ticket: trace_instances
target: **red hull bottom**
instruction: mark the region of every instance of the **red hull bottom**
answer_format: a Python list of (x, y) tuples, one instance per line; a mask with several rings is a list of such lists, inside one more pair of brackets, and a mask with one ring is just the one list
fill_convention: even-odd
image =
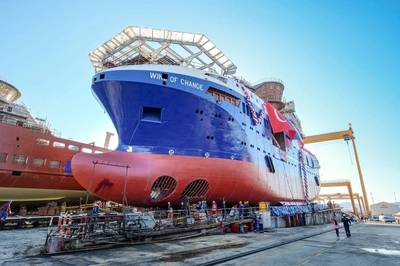
[[(196, 179), (206, 180), (208, 184), (204, 197), (208, 200), (213, 200), (230, 202), (249, 201), (254, 203), (262, 201), (276, 202), (281, 201), (303, 201), (303, 199), (286, 198), (268, 184), (268, 175), (265, 170), (252, 163), (242, 161), (200, 157), (148, 154), (139, 154), (114, 151), (102, 154), (78, 154), (73, 157), (72, 166), (73, 175), (80, 185), (90, 192), (102, 198), (118, 202), (124, 202), (124, 196), (129, 204), (140, 206), (150, 206), (166, 204), (170, 202), (174, 204), (180, 204), (189, 184)], [(163, 176), (170, 176), (176, 181), (172, 191), (168, 192), (165, 197), (156, 200), (152, 199), (151, 195), (156, 179)], [(204, 190), (204, 186), (201, 188), (194, 186), (193, 190)]]
[(0, 202), (9, 200), (25, 202), (36, 201), (43, 201), (64, 199), (67, 200), (78, 199), (85, 196), (86, 192), (76, 181), (71, 175), (47, 173), (35, 171), (22, 171), (17, 175), (13, 175), (12, 171), (0, 169)]

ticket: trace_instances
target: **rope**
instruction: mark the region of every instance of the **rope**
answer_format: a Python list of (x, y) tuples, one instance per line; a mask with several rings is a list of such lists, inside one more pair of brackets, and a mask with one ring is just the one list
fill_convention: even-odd
[(345, 143), (346, 141), (348, 151), (349, 157), (351, 164), (352, 166), (353, 164), (353, 162), (350, 148), (349, 141), (348, 139), (345, 139)]
[(250, 98), (249, 94), (247, 90), (244, 86), (241, 86), (242, 89), (246, 100), (247, 105), (249, 106), (252, 120), (255, 125), (260, 124), (262, 120), (261, 121), (263, 114), (264, 116), (264, 111), (262, 108), (257, 116), (257, 114), (254, 108)]
[(301, 177), (303, 181), (303, 185), (305, 200), (308, 204), (309, 200), (309, 191), (308, 184), (307, 175), (305, 167), (303, 153), (301, 149), (300, 148), (299, 152), (300, 174), (300, 178)]

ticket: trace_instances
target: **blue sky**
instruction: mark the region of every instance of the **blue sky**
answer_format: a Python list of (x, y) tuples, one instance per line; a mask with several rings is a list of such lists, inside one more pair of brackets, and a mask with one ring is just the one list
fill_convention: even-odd
[[(400, 160), (399, 149), (400, 113), (397, 107), (400, 95), (400, 2), (396, 1), (21, 1), (1, 0), (0, 5), (1, 24), (0, 29), (0, 79), (4, 79), (17, 86), (23, 93), (22, 101), (38, 116), (47, 118), (62, 136), (88, 142), (95, 140), (101, 146), (106, 131), (112, 131), (113, 127), (107, 116), (91, 94), (90, 85), (94, 71), (88, 59), (88, 53), (129, 25), (141, 26), (204, 33), (226, 53), (238, 67), (239, 74), (252, 82), (269, 77), (282, 79), (286, 85), (285, 99), (294, 100), (306, 134), (313, 134), (346, 129), (349, 121), (353, 124), (368, 191), (372, 193), (375, 202), (384, 200), (394, 201), (394, 192), (400, 201)], [(326, 179), (351, 178), (357, 191), (359, 182), (352, 157), (344, 140), (329, 143), (309, 145), (309, 149), (316, 153), (322, 165), (321, 174)]]

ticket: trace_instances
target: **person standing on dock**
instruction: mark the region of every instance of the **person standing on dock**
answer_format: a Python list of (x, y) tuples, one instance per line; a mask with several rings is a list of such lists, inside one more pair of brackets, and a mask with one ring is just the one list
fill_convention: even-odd
[(0, 221), (3, 222), (7, 219), (9, 214), (11, 214), (11, 205), (12, 201), (10, 201), (4, 204), (0, 207)]
[(173, 225), (173, 210), (172, 206), (170, 202), (168, 202), (167, 218)]
[(340, 229), (339, 223), (336, 218), (336, 216), (334, 216), (333, 222), (336, 234), (338, 239), (339, 239), (339, 227)]
[(253, 230), (254, 232), (258, 232), (259, 226), (258, 216), (256, 212), (252, 212), (253, 224)]
[(238, 214), (237, 205), (233, 205), (230, 211), (229, 215), (232, 220), (234, 220), (238, 218)]
[(264, 218), (262, 213), (260, 213), (258, 219), (259, 228), (257, 229), (259, 229), (259, 233), (264, 233), (263, 221), (264, 219), (262, 218)]
[(343, 215), (342, 220), (343, 225), (346, 233), (346, 235), (348, 238), (351, 237), (350, 228), (351, 221), (347, 216)]
[(244, 204), (244, 214), (243, 214), (245, 218), (249, 218), (250, 217), (249, 213), (250, 215), (250, 206), (248, 201), (245, 201)]
[(212, 201), (212, 210), (211, 208), (212, 217), (215, 218), (217, 217), (217, 203), (214, 201)]
[(93, 207), (91, 212), (92, 216), (97, 216), (99, 214), (100, 210), (100, 206), (101, 202), (100, 201), (96, 201), (95, 203), (94, 201)]
[(208, 217), (208, 210), (207, 201), (202, 201), (202, 207), (201, 208), (204, 213), (205, 213), (206, 217)]
[(243, 201), (239, 201), (239, 206), (238, 204), (239, 208), (238, 206), (239, 214), (239, 218), (242, 219), (243, 219), (244, 210), (244, 206), (242, 202)]
[(199, 213), (201, 211), (202, 207), (202, 203), (200, 200), (196, 206), (196, 209)]

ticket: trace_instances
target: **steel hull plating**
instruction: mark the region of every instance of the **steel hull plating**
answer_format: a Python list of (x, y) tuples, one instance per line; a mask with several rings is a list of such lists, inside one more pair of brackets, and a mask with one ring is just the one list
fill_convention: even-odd
[[(71, 173), (66, 172), (65, 166), (77, 152), (68, 149), (69, 144), (78, 147), (94, 147), (92, 146), (69, 140), (58, 138), (48, 133), (43, 133), (31, 130), (27, 128), (4, 124), (0, 124), (0, 153), (2, 154), (0, 162), (0, 201), (38, 201), (64, 199), (71, 199), (76, 200), (85, 195), (85, 191), (72, 176)], [(53, 142), (64, 143), (66, 147), (60, 148), (54, 147)], [(15, 156), (24, 156), (25, 161), (15, 162)], [(49, 163), (53, 161), (59, 162), (59, 167), (50, 167)], [(38, 144), (38, 139), (48, 141), (47, 145)], [(43, 160), (41, 165), (35, 163), (38, 159)]]
[[(152, 154), (141, 154), (118, 152), (112, 152), (106, 154), (94, 155), (79, 154), (73, 157), (74, 175), (78, 177), (86, 176), (78, 179), (80, 184), (91, 192), (103, 198), (118, 202), (124, 202), (124, 190), (127, 201), (131, 204), (138, 206), (144, 206), (164, 204), (168, 202), (179, 203), (183, 201), (183, 192), (190, 182), (197, 179), (207, 180), (209, 187), (206, 198), (220, 201), (235, 202), (245, 199), (252, 202), (267, 201), (274, 202), (288, 200), (303, 201), (303, 198), (294, 199), (289, 195), (284, 195), (280, 192), (278, 187), (272, 187), (273, 182), (263, 169), (252, 163), (244, 161), (200, 157)], [(152, 201), (150, 197), (152, 185), (159, 176), (171, 176), (177, 180), (177, 185), (174, 191), (165, 199), (158, 201)]]
[[(319, 192), (317, 167), (305, 166), (309, 178), (304, 180), (300, 173), (298, 145), (286, 139), (287, 148), (284, 152), (272, 144), (272, 133), (268, 123), (255, 124), (241, 106), (218, 101), (206, 91), (211, 87), (229, 94), (244, 102), (243, 95), (219, 83), (178, 72), (163, 72), (172, 78), (166, 81), (151, 78), (153, 71), (118, 69), (96, 75), (92, 89), (114, 123), (119, 137), (119, 144), (116, 151), (105, 154), (76, 154), (72, 161), (72, 169), (74, 177), (86, 190), (103, 198), (142, 206), (159, 204), (170, 202), (177, 204), (181, 202), (191, 182), (204, 179), (207, 184), (207, 192), (201, 197), (211, 200), (224, 200), (228, 202), (236, 202), (240, 200), (259, 201), (305, 201), (304, 187), (307, 188), (308, 199), (314, 198)], [(157, 179), (163, 176), (171, 177), (175, 186), (160, 199), (154, 200), (151, 196), (155, 189), (164, 189), (157, 186)], [(160, 113), (147, 115), (146, 108), (158, 109)], [(273, 170), (267, 167), (266, 157), (272, 158)], [(191, 84), (200, 84), (196, 88)]]

